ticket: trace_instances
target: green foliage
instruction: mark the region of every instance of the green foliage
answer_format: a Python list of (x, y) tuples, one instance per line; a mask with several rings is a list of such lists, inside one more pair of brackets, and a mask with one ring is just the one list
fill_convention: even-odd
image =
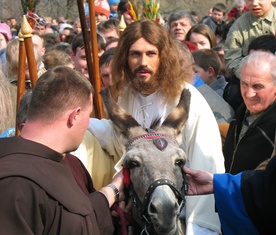
[(21, 4), (23, 9), (24, 14), (28, 12), (26, 11), (30, 11), (29, 10), (35, 11), (35, 9), (36, 5), (41, 1), (39, 0), (21, 0)]
[(142, 3), (142, 8), (143, 16), (148, 19), (155, 20), (157, 19), (159, 7), (160, 6), (159, 1), (160, 0), (143, 0)]

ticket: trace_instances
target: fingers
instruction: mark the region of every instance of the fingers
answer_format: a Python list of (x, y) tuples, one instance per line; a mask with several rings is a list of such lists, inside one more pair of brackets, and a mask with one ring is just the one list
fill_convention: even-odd
[[(125, 211), (126, 206), (125, 201), (119, 201), (121, 202), (116, 202), (119, 207), (120, 207), (122, 211)], [(119, 217), (119, 215), (117, 211), (112, 208), (114, 207), (110, 208), (112, 209), (111, 212), (112, 216), (117, 217)], [(116, 208), (115, 206), (114, 208)]]
[(187, 174), (191, 175), (195, 175), (196, 173), (196, 171), (184, 166), (183, 166), (182, 170)]
[(184, 166), (183, 165), (182, 170), (186, 173), (188, 173), (190, 169), (188, 167)]
[(120, 192), (120, 194), (122, 194), (124, 189), (123, 176), (122, 170), (118, 172), (114, 175), (112, 183), (115, 184)]
[(131, 211), (133, 206), (133, 202), (134, 201), (130, 200), (129, 201), (125, 208), (125, 213), (127, 213)]

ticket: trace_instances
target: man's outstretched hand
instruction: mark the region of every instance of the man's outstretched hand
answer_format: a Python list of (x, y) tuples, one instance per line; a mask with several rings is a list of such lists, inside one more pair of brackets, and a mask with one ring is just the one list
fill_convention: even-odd
[(189, 168), (185, 167), (183, 167), (183, 171), (186, 173), (188, 180), (188, 195), (200, 195), (209, 194), (213, 193), (213, 174), (205, 171), (199, 170), (193, 170)]

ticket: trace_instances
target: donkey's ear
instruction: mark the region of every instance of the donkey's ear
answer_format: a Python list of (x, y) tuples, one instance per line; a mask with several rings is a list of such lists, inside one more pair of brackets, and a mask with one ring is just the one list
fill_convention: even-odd
[(101, 95), (105, 106), (106, 111), (110, 119), (113, 123), (115, 126), (116, 130), (120, 132), (124, 137), (128, 139), (132, 137), (132, 132), (138, 128), (142, 128), (134, 118), (116, 103), (113, 99), (108, 88), (102, 88), (100, 92)]
[(171, 128), (175, 130), (175, 134), (178, 135), (181, 131), (188, 118), (189, 111), (190, 105), (190, 100), (191, 94), (189, 90), (188, 89), (184, 89), (181, 94), (181, 96), (178, 104), (169, 115), (165, 120), (162, 125), (162, 127), (167, 127)]

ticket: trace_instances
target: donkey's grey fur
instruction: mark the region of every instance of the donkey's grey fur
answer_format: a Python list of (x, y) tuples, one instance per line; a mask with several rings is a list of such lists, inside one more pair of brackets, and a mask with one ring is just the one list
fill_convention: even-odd
[[(137, 194), (139, 200), (143, 203), (146, 192), (149, 186), (158, 179), (168, 179), (174, 183), (179, 192), (183, 186), (183, 177), (181, 167), (186, 163), (186, 155), (184, 151), (169, 138), (165, 138), (169, 145), (163, 150), (158, 149), (151, 140), (140, 139), (129, 145), (129, 141), (138, 136), (149, 133), (140, 126), (134, 118), (123, 109), (112, 99), (108, 89), (103, 89), (101, 93), (107, 112), (117, 131), (121, 133), (125, 140), (126, 153), (123, 162), (124, 167), (130, 169), (130, 177), (134, 190)], [(176, 196), (170, 187), (166, 185), (161, 185), (156, 188), (152, 194), (148, 207), (148, 213), (156, 234), (165, 235), (177, 235), (185, 233), (183, 226), (179, 219), (180, 208)], [(182, 133), (181, 133), (188, 116), (190, 100), (190, 92), (184, 88), (178, 105), (159, 127), (155, 122), (154, 132), (163, 133), (167, 135), (171, 135), (180, 144)], [(139, 216), (138, 208), (133, 208), (133, 217), (142, 228), (145, 222)]]

